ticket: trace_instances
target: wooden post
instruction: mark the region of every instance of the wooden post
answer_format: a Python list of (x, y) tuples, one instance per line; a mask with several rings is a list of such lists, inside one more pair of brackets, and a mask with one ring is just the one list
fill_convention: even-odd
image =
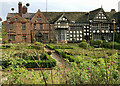
[(113, 38), (113, 50), (114, 48), (114, 43), (115, 31), (115, 21), (113, 22), (114, 26)]

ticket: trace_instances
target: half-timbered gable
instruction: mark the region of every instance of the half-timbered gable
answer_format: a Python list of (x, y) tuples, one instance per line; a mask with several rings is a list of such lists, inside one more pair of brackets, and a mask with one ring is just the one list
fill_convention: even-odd
[[(120, 12), (116, 12), (115, 9), (112, 9), (111, 12), (105, 12), (102, 7), (89, 12), (42, 12), (39, 10), (35, 13), (31, 13), (27, 12), (27, 7), (23, 6), (22, 8), (22, 3), (19, 3), (18, 6), (18, 13), (8, 13), (7, 17), (6, 18), (7, 20), (2, 23), (4, 28), (5, 28), (5, 32), (9, 33), (8, 34), (5, 39), (2, 40), (4, 41), (6, 40), (10, 42), (9, 39), (10, 39), (14, 40), (11, 42), (15, 43), (24, 42), (29, 42), (33, 43), (35, 38), (37, 42), (48, 42), (51, 40), (49, 39), (54, 39), (55, 41), (62, 42), (79, 42), (83, 40), (83, 39), (90, 40), (98, 40), (104, 38), (104, 39), (109, 41), (112, 39), (112, 35), (114, 31), (114, 29), (119, 36), (120, 34), (120, 21), (119, 16), (120, 18)], [(112, 22), (113, 19), (115, 19), (115, 22)]]
[(111, 20), (110, 19), (104, 11), (103, 8), (98, 8), (100, 9), (97, 9), (93, 11), (90, 12), (90, 17), (91, 23), (92, 27), (91, 25), (92, 31), (93, 36), (92, 34), (94, 40), (95, 38), (97, 40), (102, 38), (103, 36), (106, 40), (110, 40), (107, 38), (109, 38), (110, 28)]
[(64, 41), (62, 42), (67, 41), (67, 31), (69, 28), (69, 19), (64, 15), (66, 14), (62, 14), (58, 19), (56, 19), (55, 23), (54, 21), (56, 35), (56, 39), (59, 41)]

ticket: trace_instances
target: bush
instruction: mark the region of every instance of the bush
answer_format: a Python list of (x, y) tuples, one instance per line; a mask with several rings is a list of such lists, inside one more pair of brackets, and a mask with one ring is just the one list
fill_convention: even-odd
[(90, 45), (94, 46), (95, 45), (102, 46), (103, 45), (103, 41), (101, 40), (91, 40), (90, 43)]
[[(13, 59), (17, 61), (14, 62), (20, 62), (18, 63), (14, 63), (12, 59), (11, 61), (7, 60), (9, 61), (2, 61), (2, 68), (6, 68), (11, 65), (12, 65), (13, 63), (15, 68), (18, 64), (19, 66), (22, 60), (22, 66), (23, 66), (27, 68), (38, 68), (40, 67), (36, 64), (39, 63), (37, 64), (41, 64), (39, 65), (43, 68), (51, 68), (56, 66), (56, 61), (51, 57), (49, 56), (51, 55), (46, 54), (42, 55), (48, 59), (46, 60), (40, 60), (40, 63), (39, 61), (37, 57), (38, 56), (33, 56), (35, 58), (35, 62), (32, 57), (32, 56), (27, 57), (29, 58), (23, 59), (21, 58)], [(42, 58), (42, 56), (39, 57)], [(10, 62), (11, 62), (11, 63), (10, 64)], [(37, 63), (36, 63), (36, 62), (37, 62)]]
[(102, 46), (103, 42), (102, 40), (98, 40), (97, 43), (99, 46)]
[(86, 42), (85, 38), (84, 40), (83, 38), (82, 42)]
[(54, 43), (54, 40), (52, 39), (50, 39), (50, 43)]
[(55, 52), (60, 55), (62, 55), (63, 58), (68, 58), (69, 62), (74, 62), (79, 63), (80, 62), (79, 59), (74, 57), (70, 55), (65, 54), (65, 53), (60, 51), (57, 49), (55, 49)]
[(43, 44), (39, 42), (35, 42), (34, 45), (29, 45), (28, 44), (27, 49), (43, 49)]
[(73, 49), (73, 47), (63, 46), (54, 46), (54, 49)]
[(11, 48), (12, 45), (10, 44), (6, 44), (1, 46), (0, 45), (0, 49), (6, 49)]
[(81, 42), (79, 45), (79, 47), (81, 47), (85, 49), (88, 48), (88, 44), (85, 42)]
[[(113, 42), (104, 42), (103, 45), (104, 48), (108, 48), (112, 49), (113, 46)], [(120, 50), (120, 43), (114, 42), (114, 49), (116, 49)]]
[(9, 42), (6, 40), (2, 42), (5, 44)]
[(53, 50), (54, 50), (54, 47), (48, 44), (46, 44), (47, 47)]

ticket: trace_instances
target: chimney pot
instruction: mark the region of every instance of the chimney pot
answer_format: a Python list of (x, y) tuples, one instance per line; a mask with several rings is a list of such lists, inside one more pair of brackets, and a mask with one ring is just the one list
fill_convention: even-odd
[(27, 13), (27, 7), (25, 6), (23, 6), (23, 14)]
[(18, 12), (21, 17), (22, 15), (22, 2), (19, 2), (18, 5)]

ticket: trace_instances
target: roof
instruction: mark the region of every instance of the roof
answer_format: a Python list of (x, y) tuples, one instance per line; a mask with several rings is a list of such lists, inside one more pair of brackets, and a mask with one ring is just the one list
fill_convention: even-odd
[[(103, 10), (103, 8), (100, 8), (96, 9), (92, 11), (89, 12), (89, 15), (87, 14), (88, 12), (40, 12), (43, 13), (43, 14), (49, 22), (50, 23), (54, 23), (60, 16), (61, 18), (61, 15), (65, 14), (65, 15), (69, 20), (69, 21), (84, 22), (88, 22), (88, 18), (91, 19), (93, 19), (96, 15), (97, 14), (98, 14), (100, 10)], [(27, 19), (32, 19), (33, 17), (36, 13), (25, 13), (27, 14), (22, 14), (22, 18), (23, 17)], [(115, 17), (115, 13), (113, 12), (105, 12), (106, 14), (109, 18), (110, 19), (116, 18)], [(8, 13), (7, 18), (9, 18), (15, 15), (15, 14), (19, 14), (17, 13)]]

